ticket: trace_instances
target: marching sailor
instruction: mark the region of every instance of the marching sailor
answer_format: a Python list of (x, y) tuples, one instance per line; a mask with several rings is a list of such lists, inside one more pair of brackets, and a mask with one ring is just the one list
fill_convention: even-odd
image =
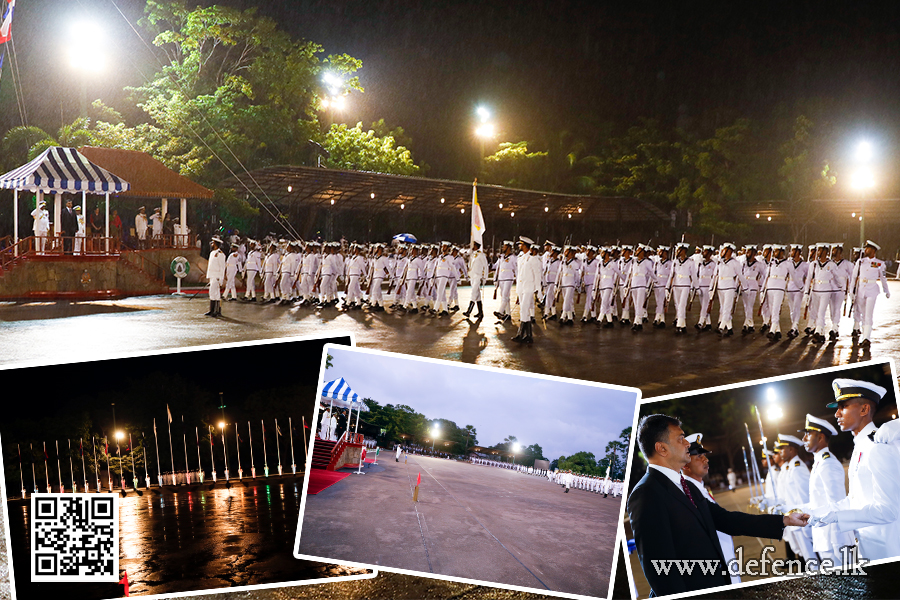
[(740, 277), (741, 265), (733, 256), (735, 249), (735, 244), (728, 242), (723, 245), (720, 255), (721, 259), (716, 267), (713, 280), (718, 293), (720, 314), (719, 315), (719, 325), (717, 330), (720, 335), (727, 336), (733, 335), (732, 321), (736, 294), (741, 285)]
[(655, 300), (655, 315), (653, 325), (656, 328), (665, 328), (665, 313), (667, 306), (667, 297), (669, 294), (667, 285), (669, 281), (672, 271), (673, 263), (670, 259), (669, 254), (669, 248), (665, 246), (659, 246), (657, 250), (657, 259), (654, 264), (653, 289)]
[(598, 268), (601, 260), (597, 253), (597, 248), (592, 245), (587, 245), (585, 257), (582, 263), (581, 278), (580, 284), (585, 294), (585, 304), (583, 314), (581, 321), (585, 323), (597, 321), (596, 303), (592, 301), (595, 297), (595, 287)]
[(710, 245), (704, 245), (698, 263), (698, 276), (697, 294), (699, 298), (700, 306), (700, 313), (698, 322), (694, 327), (700, 331), (707, 331), (711, 330), (711, 308), (712, 302), (710, 291), (716, 267), (716, 263), (713, 259), (715, 248)]
[(667, 295), (672, 294), (676, 308), (676, 334), (686, 334), (686, 310), (689, 296), (692, 290), (696, 289), (699, 285), (698, 276), (698, 266), (695, 261), (688, 259), (687, 251), (689, 244), (680, 242), (675, 245), (676, 259), (671, 268), (669, 278), (662, 286)]
[(511, 318), (511, 306), (510, 297), (512, 286), (516, 278), (517, 270), (517, 258), (513, 253), (513, 241), (504, 241), (502, 245), (502, 254), (497, 260), (495, 267), (495, 283), (498, 289), (500, 300), (500, 305), (499, 310), (494, 312), (495, 316), (503, 323)]
[(483, 306), (481, 294), (481, 287), (486, 281), (489, 275), (489, 266), (487, 257), (481, 249), (481, 244), (473, 240), (469, 261), (468, 271), (471, 288), (470, 302), (467, 309), (463, 314), (469, 318), (474, 307), (477, 306), (478, 312), (475, 317), (477, 319), (483, 319)]
[(871, 343), (871, 337), (875, 302), (880, 294), (879, 281), (887, 299), (891, 297), (887, 286), (884, 261), (876, 257), (876, 252), (882, 248), (872, 241), (867, 239), (864, 250), (865, 255), (857, 261), (852, 277), (853, 292), (862, 320), (862, 347), (868, 347)]

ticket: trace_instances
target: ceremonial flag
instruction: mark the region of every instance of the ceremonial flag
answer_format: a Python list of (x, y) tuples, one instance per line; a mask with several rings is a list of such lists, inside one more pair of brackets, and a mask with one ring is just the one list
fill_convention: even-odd
[(15, 0), (9, 0), (7, 9), (4, 14), (2, 24), (0, 24), (0, 44), (5, 43), (11, 39), (11, 22), (13, 17), (13, 13), (15, 5)]
[(282, 436), (283, 436), (282, 431), (281, 433), (280, 427), (279, 427), (276, 422), (276, 427), (277, 435)]
[(471, 241), (477, 242), (481, 246), (483, 246), (483, 234), (485, 230), (485, 223), (481, 208), (477, 198), (477, 180), (474, 181), (473, 188), (471, 226)]
[(170, 425), (173, 421), (173, 420), (169, 407), (168, 403), (167, 405), (167, 410), (168, 422)]
[(420, 485), (421, 479), (421, 473), (419, 472), (417, 479), (416, 487), (418, 487)]
[(127, 570), (124, 574), (123, 578), (119, 581), (119, 585), (123, 585), (124, 587), (124, 596), (126, 597), (130, 597), (129, 590), (129, 584), (127, 574)]

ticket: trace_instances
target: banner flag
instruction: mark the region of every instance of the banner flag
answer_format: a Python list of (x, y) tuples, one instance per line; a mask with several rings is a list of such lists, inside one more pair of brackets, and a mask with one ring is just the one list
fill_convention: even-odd
[(483, 235), (485, 231), (485, 223), (481, 208), (477, 198), (477, 178), (473, 184), (472, 208), (471, 212), (472, 216), (471, 231), (471, 241), (477, 242), (481, 246), (483, 246)]

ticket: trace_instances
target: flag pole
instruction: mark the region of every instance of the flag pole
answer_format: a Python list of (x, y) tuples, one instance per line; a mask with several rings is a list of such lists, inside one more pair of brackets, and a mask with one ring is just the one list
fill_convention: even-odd
[(71, 453), (71, 440), (69, 437), (68, 441), (69, 449), (70, 469), (72, 481), (72, 487), (73, 493), (77, 493), (77, 487), (75, 483), (74, 476), (74, 470), (72, 458)]
[(33, 493), (37, 493), (38, 489), (36, 485), (36, 475), (35, 462), (33, 459), (33, 442), (30, 442), (29, 447), (30, 445), (30, 451), (32, 467), (33, 475)]
[(264, 460), (264, 468), (265, 476), (268, 477), (268, 473), (269, 471), (267, 463), (266, 444), (265, 433), (264, 422), (261, 418), (262, 434), (263, 438)]
[(146, 455), (146, 440), (145, 435), (142, 430), (142, 455), (144, 460), (145, 472), (145, 483), (148, 490), (150, 489), (150, 482), (148, 470), (148, 461)]
[(45, 459), (45, 472), (47, 487), (47, 494), (52, 492), (50, 485), (49, 475), (48, 462), (48, 456), (46, 450), (46, 443), (44, 440), (43, 444), (43, 448)]
[(252, 429), (250, 421), (248, 421), (248, 431), (250, 448), (251, 456), (251, 472), (252, 478), (256, 478), (255, 466), (252, 448)]
[(236, 438), (236, 444), (238, 464), (238, 469), (239, 479), (243, 479), (242, 478), (243, 473), (240, 461), (240, 443), (238, 427), (237, 421), (235, 424)]
[(20, 446), (17, 442), (17, 453), (19, 458), (20, 468), (20, 472), (21, 488), (23, 500), (26, 496), (26, 492), (24, 486), (24, 476), (22, 463)]
[(85, 492), (89, 492), (86, 476), (86, 469), (84, 457), (83, 446), (83, 438), (79, 439), (80, 452), (82, 460), (82, 469)]
[(185, 478), (186, 484), (190, 484), (190, 474), (189, 469), (188, 456), (186, 442), (186, 429), (184, 421), (183, 414), (182, 413), (182, 418), (183, 438), (185, 453)]
[(215, 484), (217, 479), (215, 465), (213, 447), (213, 439), (214, 431), (212, 426), (208, 426), (208, 430), (210, 441), (210, 450), (212, 465), (212, 475), (213, 483)]
[(132, 463), (133, 486), (136, 491), (138, 487), (138, 478), (136, 473), (136, 469), (134, 459), (134, 450), (132, 436), (131, 432), (129, 432), (129, 445)]
[(303, 445), (304, 453), (304, 471), (305, 469), (307, 452), (308, 444), (306, 435), (305, 430), (306, 429), (305, 422), (305, 416), (302, 416), (303, 433), (304, 441), (304, 447)]
[(196, 442), (198, 457), (198, 468), (199, 474), (198, 472), (199, 481), (202, 485), (203, 482), (203, 472), (201, 458), (200, 454), (199, 439), (199, 431), (198, 426), (195, 426), (195, 430)]
[(158, 438), (155, 421), (155, 416), (153, 422), (153, 427), (156, 453), (157, 459), (158, 473), (158, 477), (160, 488), (163, 484), (163, 479), (161, 473), (161, 463), (159, 458), (158, 445)]
[(276, 445), (278, 460), (278, 468), (279, 476), (283, 475), (282, 474), (282, 466), (280, 460), (280, 442), (279, 438), (281, 434), (280, 435), (280, 430), (277, 423), (277, 419), (278, 418), (274, 419), (276, 427)]
[(108, 435), (105, 439), (105, 453), (107, 460), (107, 470), (109, 487), (109, 491), (112, 492), (113, 490), (113, 484), (110, 459), (109, 452)]
[(57, 452), (58, 472), (59, 479), (60, 485), (60, 492), (64, 494), (64, 486), (63, 481), (61, 475), (61, 464), (59, 452), (58, 447), (58, 440), (55, 440), (56, 452)]
[(96, 439), (92, 434), (92, 442), (94, 457), (94, 461), (95, 475), (97, 486), (97, 490), (98, 494), (101, 490), (101, 487), (99, 477), (98, 463), (96, 451)]
[(170, 412), (167, 404), (167, 412), (168, 429), (170, 445), (170, 454), (172, 473), (172, 485), (176, 485), (176, 478), (174, 464), (174, 453), (171, 434), (171, 421)]
[(292, 437), (292, 421), (290, 416), (289, 419), (289, 426), (290, 442), (292, 461), (292, 468), (293, 474), (296, 474), (296, 467), (294, 455), (294, 451)]
[(221, 435), (222, 435), (223, 450), (224, 468), (224, 472), (225, 480), (228, 481), (229, 477), (229, 472), (227, 462), (227, 447), (226, 443), (224, 421), (223, 423)]

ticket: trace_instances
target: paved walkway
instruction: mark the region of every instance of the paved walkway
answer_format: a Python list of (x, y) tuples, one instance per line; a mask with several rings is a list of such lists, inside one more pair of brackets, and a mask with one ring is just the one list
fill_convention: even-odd
[[(544, 478), (525, 475), (515, 471), (428, 457), (412, 456), (398, 463), (391, 457), (384, 458), (364, 476), (353, 476), (307, 499), (298, 549), (298, 554), (409, 570), (533, 588), (604, 597), (608, 591), (621, 499), (578, 490), (565, 494), (562, 488)], [(413, 487), (420, 472), (422, 477), (418, 503), (412, 503)]]

